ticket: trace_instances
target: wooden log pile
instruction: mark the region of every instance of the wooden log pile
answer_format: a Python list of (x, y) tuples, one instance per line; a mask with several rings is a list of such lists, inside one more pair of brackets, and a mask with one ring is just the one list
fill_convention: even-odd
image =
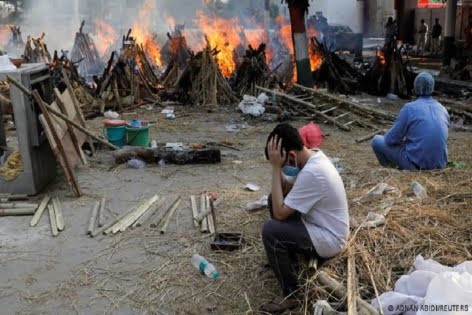
[(94, 79), (97, 84), (96, 95), (100, 97), (104, 100), (104, 104), (101, 110), (103, 112), (106, 107), (111, 107), (121, 109), (129, 106), (142, 99), (156, 99), (156, 95), (158, 90), (159, 79), (155, 71), (155, 66), (150, 62), (143, 45), (137, 43), (135, 38), (131, 36), (132, 31), (131, 28), (123, 38), (123, 45), (120, 54), (113, 52), (105, 68), (101, 77)]
[(180, 96), (181, 101), (189, 102), (195, 105), (207, 105), (232, 104), (238, 101), (228, 82), (221, 73), (217, 63), (217, 56), (219, 51), (211, 47), (207, 39), (207, 44), (206, 48), (196, 54), (191, 56), (190, 60), (186, 68), (184, 69), (176, 83), (175, 89), (175, 93)]
[(104, 68), (104, 64), (101, 59), (97, 49), (93, 40), (89, 34), (84, 32), (85, 21), (83, 21), (78, 31), (75, 36), (74, 45), (72, 49), (71, 56), (72, 61), (79, 64), (79, 73), (88, 80), (91, 81), (94, 76), (98, 75), (103, 72)]
[(236, 67), (236, 71), (230, 79), (230, 84), (233, 90), (234, 91), (241, 96), (246, 94), (251, 95), (256, 95), (257, 91), (256, 86), (267, 87), (271, 84), (272, 73), (267, 63), (266, 56), (266, 46), (263, 42), (256, 50), (250, 44), (248, 47), (241, 63)]
[(162, 55), (164, 62), (168, 65), (161, 79), (161, 85), (165, 87), (170, 87), (174, 86), (178, 78), (182, 72), (187, 66), (191, 56), (192, 56), (192, 52), (188, 46), (186, 39), (180, 32), (176, 32), (176, 35), (167, 34), (168, 38), (166, 43), (162, 49)]
[(406, 98), (411, 95), (415, 74), (408, 66), (407, 62), (403, 61), (402, 52), (403, 46), (399, 48), (395, 45), (390, 45), (377, 52), (375, 61), (373, 65), (366, 73), (362, 81), (362, 87), (367, 93), (375, 95), (384, 96), (389, 93), (395, 94), (402, 98)]
[(41, 37), (35, 38), (28, 36), (25, 48), (23, 55), (24, 63), (44, 63), (49, 64), (52, 60), (51, 54), (49, 52), (47, 46), (44, 41), (45, 33), (42, 33)]
[(312, 50), (312, 54), (318, 55), (322, 60), (321, 66), (313, 72), (314, 79), (318, 87), (327, 87), (329, 92), (337, 92), (343, 94), (357, 94), (360, 90), (360, 79), (362, 78), (362, 74), (354, 68), (346, 61), (338, 56), (335, 52), (330, 50), (326, 43), (321, 43), (316, 37), (312, 37), (310, 41), (310, 49)]

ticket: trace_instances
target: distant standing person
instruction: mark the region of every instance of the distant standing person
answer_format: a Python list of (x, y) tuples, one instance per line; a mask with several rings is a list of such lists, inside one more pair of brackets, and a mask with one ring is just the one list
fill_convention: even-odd
[(437, 18), (436, 17), (434, 26), (432, 28), (432, 48), (431, 52), (434, 56), (435, 55), (439, 54), (440, 50), (440, 44), (439, 46), (440, 41), (440, 37), (442, 34), (442, 27), (439, 22), (439, 19)]
[(417, 32), (418, 34), (417, 54), (420, 55), (420, 50), (422, 56), (424, 53), (427, 35), (428, 31), (428, 27), (425, 23), (425, 21), (426, 20), (422, 19), (419, 28)]
[(391, 43), (394, 39), (396, 34), (396, 23), (393, 19), (392, 17), (389, 17), (386, 24), (385, 25), (385, 45), (387, 45)]

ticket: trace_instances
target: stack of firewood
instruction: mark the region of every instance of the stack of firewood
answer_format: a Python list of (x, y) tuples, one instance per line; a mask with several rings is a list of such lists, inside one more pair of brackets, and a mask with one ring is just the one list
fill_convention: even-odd
[(399, 48), (395, 45), (390, 45), (377, 52), (375, 61), (373, 65), (366, 73), (362, 82), (362, 86), (365, 91), (371, 94), (378, 95), (385, 95), (389, 93), (395, 94), (403, 98), (410, 96), (413, 86), (415, 75), (407, 63), (403, 60), (402, 53), (403, 46)]
[(354, 68), (346, 61), (339, 57), (335, 52), (330, 50), (325, 43), (321, 43), (316, 37), (312, 37), (310, 42), (312, 53), (317, 54), (322, 58), (322, 64), (313, 74), (317, 87), (327, 87), (328, 91), (332, 92), (336, 92), (344, 94), (354, 94), (360, 92), (360, 87), (359, 82), (362, 77), (362, 74)]
[(232, 104), (238, 101), (228, 82), (221, 73), (217, 63), (217, 56), (219, 51), (210, 47), (208, 40), (206, 48), (196, 54), (191, 56), (190, 60), (187, 66), (183, 71), (176, 83), (176, 92), (180, 97), (180, 101), (189, 101), (193, 104), (198, 105), (215, 105)]
[(103, 72), (104, 65), (100, 57), (97, 49), (93, 40), (89, 34), (84, 32), (83, 29), (86, 21), (82, 21), (79, 31), (76, 34), (74, 44), (71, 54), (71, 58), (73, 62), (79, 64), (79, 71), (82, 76), (91, 81), (92, 77), (97, 75)]
[(165, 87), (170, 87), (174, 86), (179, 77), (182, 72), (187, 66), (190, 59), (192, 53), (187, 44), (186, 38), (180, 32), (176, 32), (174, 36), (168, 33), (168, 39), (166, 43), (162, 49), (162, 56), (164, 61), (167, 65), (166, 69), (162, 76), (161, 81), (161, 85)]
[(39, 38), (35, 38), (28, 36), (25, 48), (23, 55), (24, 63), (44, 63), (49, 64), (52, 59), (47, 47), (47, 46), (44, 42), (45, 32)]
[(241, 96), (246, 94), (253, 95), (257, 95), (257, 90), (256, 86), (267, 87), (271, 84), (271, 71), (267, 63), (266, 56), (266, 44), (262, 44), (255, 50), (250, 44), (241, 63), (237, 65), (236, 70), (230, 80), (230, 84), (233, 90)]

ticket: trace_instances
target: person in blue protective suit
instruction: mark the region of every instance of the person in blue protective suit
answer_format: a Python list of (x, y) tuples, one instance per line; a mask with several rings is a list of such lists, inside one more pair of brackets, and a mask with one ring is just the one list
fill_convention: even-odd
[(448, 156), (448, 128), (450, 124), (450, 120), (448, 112), (443, 106), (432, 97), (435, 83), (434, 78), (428, 73), (423, 72), (418, 75), (414, 82), (414, 86), (415, 94), (419, 97), (415, 101), (407, 104), (402, 108), (394, 125), (384, 136), (378, 135), (373, 138), (372, 147), (379, 162), (383, 166), (388, 167), (392, 167), (404, 170), (429, 170), (446, 168)]

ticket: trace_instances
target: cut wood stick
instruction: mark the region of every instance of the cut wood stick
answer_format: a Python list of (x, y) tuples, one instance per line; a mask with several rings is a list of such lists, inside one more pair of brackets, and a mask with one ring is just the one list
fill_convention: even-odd
[(201, 223), (207, 216), (211, 214), (212, 211), (211, 208), (205, 206), (205, 208), (203, 212), (198, 213), (194, 221), (198, 223)]
[(1, 200), (14, 201), (24, 201), (29, 199), (28, 195), (24, 194), (0, 194), (0, 198)]
[(171, 210), (173, 205), (180, 199), (180, 196), (176, 196), (172, 201), (172, 202), (167, 205), (163, 210), (161, 210), (153, 221), (150, 225), (151, 228), (157, 228), (165, 217), (166, 217), (167, 213)]
[(130, 213), (135, 210), (133, 209), (129, 211), (121, 214), (115, 218), (113, 219), (107, 224), (100, 228), (95, 229), (91, 234), (91, 237), (95, 237), (101, 234), (107, 234), (111, 233), (111, 227), (113, 227), (118, 221), (122, 219), (126, 216), (130, 214)]
[(178, 209), (180, 205), (180, 199), (178, 199), (176, 203), (173, 205), (165, 219), (164, 224), (160, 230), (160, 234), (165, 234), (167, 230), (169, 224), (174, 214)]
[(304, 101), (301, 100), (293, 96), (261, 87), (257, 86), (258, 89), (262, 91), (274, 94), (278, 96), (283, 97), (293, 102), (295, 102), (306, 107), (307, 107), (316, 114), (324, 118), (335, 125), (341, 129), (345, 131), (350, 131), (351, 129), (329, 116), (319, 111), (317, 107), (311, 103)]
[(5, 209), (26, 208), (34, 208), (34, 209), (38, 208), (38, 204), (26, 203), (0, 203), (0, 209)]
[(132, 228), (140, 227), (147, 221), (152, 217), (154, 216), (154, 215), (165, 200), (165, 197), (156, 202), (148, 211), (146, 211), (132, 226)]
[(207, 216), (208, 226), (209, 231), (211, 235), (215, 234), (215, 227), (213, 217), (213, 213), (212, 209), (210, 205), (210, 200), (207, 194), (206, 197), (206, 207), (207, 211), (208, 209), (210, 210), (210, 214)]
[(50, 221), (52, 232), (52, 234), (54, 237), (58, 235), (58, 229), (57, 229), (55, 213), (53, 205), (49, 204), (48, 207)]
[[(205, 216), (201, 222), (201, 232), (204, 233), (209, 233), (208, 224), (207, 216)], [(206, 210), (206, 195), (204, 194), (202, 194), (200, 200), (200, 212), (198, 213), (204, 213)]]
[(63, 215), (61, 202), (60, 201), (58, 197), (52, 199), (55, 212), (56, 219), (56, 223), (58, 231), (63, 231), (65, 226)]
[(119, 231), (123, 232), (124, 231), (131, 225), (142, 215), (156, 202), (158, 201), (159, 197), (158, 195), (155, 195), (143, 203), (139, 206), (132, 212), (126, 217), (119, 221), (112, 229), (112, 233), (116, 233)]
[(197, 220), (198, 214), (198, 209), (197, 205), (196, 196), (192, 195), (190, 196), (192, 211), (194, 225), (197, 229), (200, 225), (200, 221)]
[(106, 200), (106, 198), (102, 198), (100, 205), (100, 207), (98, 213), (98, 227), (102, 227), (104, 224), (104, 215)]
[(40, 219), (42, 214), (46, 208), (48, 203), (50, 199), (49, 195), (45, 195), (40, 204), (32, 219), (30, 223), (31, 228), (32, 227), (36, 226)]
[(356, 143), (361, 143), (367, 141), (371, 139), (377, 135), (381, 134), (386, 132), (387, 131), (383, 129), (381, 130), (377, 130), (367, 135), (360, 138), (356, 139)]
[(88, 227), (87, 234), (92, 234), (92, 233), (94, 230), (94, 228), (97, 218), (98, 211), (100, 207), (100, 202), (96, 201), (93, 208), (92, 209), (91, 215), (90, 215)]
[(348, 279), (347, 280), (347, 297), (348, 311), (348, 315), (357, 315), (357, 303), (356, 299), (357, 295), (356, 277), (355, 262), (355, 257), (352, 252), (352, 248), (350, 248), (349, 251), (347, 266)]
[(34, 215), (36, 211), (36, 209), (32, 208), (26, 208), (22, 209), (20, 208), (16, 208), (14, 209), (0, 209), (0, 216), (19, 216)]
[[(328, 275), (325, 271), (319, 271), (317, 275), (317, 279), (322, 286), (324, 286), (325, 290), (339, 299), (342, 300), (346, 299), (347, 293), (347, 289), (341, 284)], [(356, 301), (360, 310), (359, 314), (367, 314), (378, 315), (379, 313), (375, 308), (368, 303), (357, 296)]]

